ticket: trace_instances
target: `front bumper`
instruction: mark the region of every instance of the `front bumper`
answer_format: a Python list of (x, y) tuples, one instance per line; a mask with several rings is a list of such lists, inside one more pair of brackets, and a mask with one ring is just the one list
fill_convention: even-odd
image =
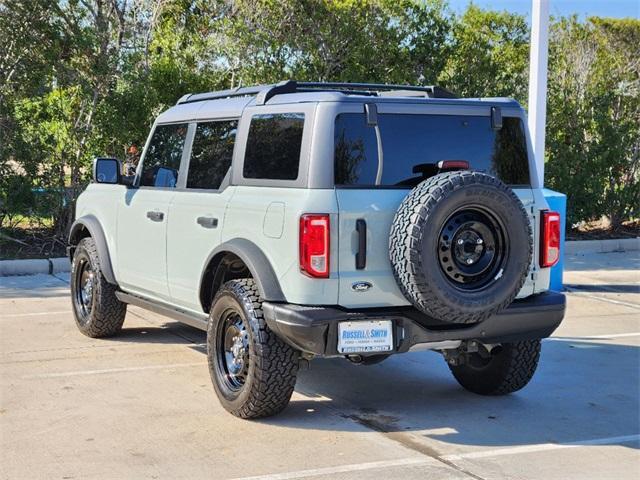
[(543, 338), (550, 336), (562, 321), (566, 307), (565, 295), (557, 292), (547, 292), (515, 301), (504, 311), (477, 324), (469, 325), (434, 325), (433, 320), (410, 307), (396, 308), (381, 308), (353, 310), (336, 307), (303, 306), (299, 305), (264, 302), (262, 307), (268, 327), (290, 345), (304, 352), (320, 356), (336, 356), (341, 355), (337, 350), (338, 322), (377, 319), (392, 320), (394, 333), (394, 353), (406, 352), (415, 345), (429, 343), (464, 340), (476, 340), (488, 344)]

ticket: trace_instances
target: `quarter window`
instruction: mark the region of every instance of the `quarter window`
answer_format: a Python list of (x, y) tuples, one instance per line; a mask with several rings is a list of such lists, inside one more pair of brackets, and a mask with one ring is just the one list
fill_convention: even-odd
[(158, 125), (155, 129), (144, 158), (140, 185), (144, 186), (172, 188), (176, 187), (182, 154), (188, 126), (187, 124), (172, 124), (170, 125)]
[(231, 165), (237, 127), (237, 121), (224, 121), (201, 123), (197, 125), (192, 147), (187, 178), (187, 188), (204, 189), (218, 189)]
[(304, 120), (304, 113), (286, 113), (284, 114), (261, 114), (253, 116), (250, 124), (244, 162), (243, 173), (244, 178), (283, 180), (294, 180), (298, 177)]

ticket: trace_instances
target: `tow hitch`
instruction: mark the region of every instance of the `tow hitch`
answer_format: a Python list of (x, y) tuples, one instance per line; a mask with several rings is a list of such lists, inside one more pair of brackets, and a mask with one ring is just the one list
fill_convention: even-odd
[(465, 365), (469, 363), (469, 356), (472, 354), (478, 354), (483, 359), (489, 360), (494, 355), (498, 354), (503, 347), (499, 344), (484, 344), (476, 340), (463, 341), (458, 348), (452, 349), (447, 349), (442, 351), (444, 357), (448, 364), (455, 366)]

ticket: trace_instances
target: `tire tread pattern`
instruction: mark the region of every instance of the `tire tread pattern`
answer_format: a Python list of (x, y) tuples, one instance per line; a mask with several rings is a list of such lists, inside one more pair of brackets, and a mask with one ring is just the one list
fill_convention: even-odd
[(435, 206), (456, 190), (471, 185), (483, 185), (496, 188), (507, 194), (519, 208), (521, 215), (526, 219), (527, 235), (531, 240), (527, 246), (529, 250), (529, 265), (531, 261), (533, 232), (525, 209), (519, 199), (511, 189), (497, 178), (480, 172), (464, 170), (439, 174), (428, 179), (416, 186), (402, 202), (395, 215), (390, 232), (389, 249), (393, 274), (399, 288), (405, 297), (417, 308), (428, 315), (439, 320), (451, 323), (470, 324), (482, 321), (509, 306), (526, 281), (528, 270), (522, 275), (518, 284), (513, 286), (512, 293), (501, 304), (489, 309), (480, 309), (465, 313), (452, 309), (450, 305), (440, 301), (425, 278), (423, 272), (424, 267), (420, 248), (422, 235), (430, 232), (422, 232)]

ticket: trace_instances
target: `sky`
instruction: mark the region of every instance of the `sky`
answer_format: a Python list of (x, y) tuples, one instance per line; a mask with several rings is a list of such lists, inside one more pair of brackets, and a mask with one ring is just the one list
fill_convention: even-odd
[[(580, 18), (592, 16), (623, 18), (625, 17), (640, 18), (640, 0), (549, 0), (550, 12), (551, 16), (568, 16), (574, 14), (578, 14)], [(507, 10), (507, 11), (526, 15), (530, 18), (532, 0), (473, 0), (473, 3), (483, 8), (498, 10)], [(449, 0), (450, 5), (455, 12), (462, 13), (471, 0)]]

